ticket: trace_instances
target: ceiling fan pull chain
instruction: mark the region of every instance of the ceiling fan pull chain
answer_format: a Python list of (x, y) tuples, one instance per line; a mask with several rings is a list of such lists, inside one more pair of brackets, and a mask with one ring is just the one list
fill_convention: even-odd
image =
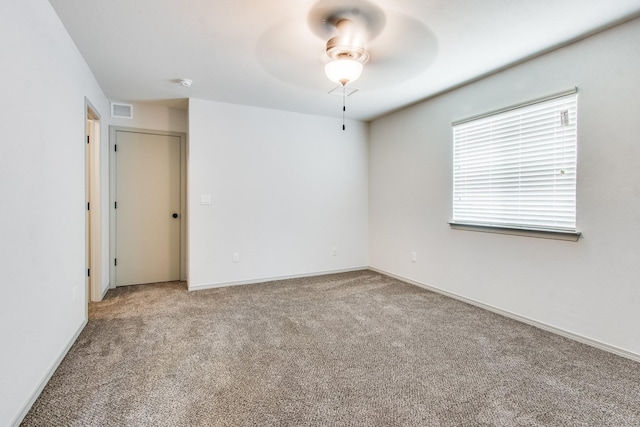
[(345, 113), (346, 109), (345, 100), (345, 91), (346, 93), (345, 85), (343, 85), (343, 104), (342, 119), (343, 123), (342, 126), (343, 132), (345, 129)]

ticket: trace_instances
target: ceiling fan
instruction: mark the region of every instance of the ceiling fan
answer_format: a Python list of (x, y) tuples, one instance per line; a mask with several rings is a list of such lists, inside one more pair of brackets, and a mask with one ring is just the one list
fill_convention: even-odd
[(308, 9), (301, 7), (291, 16), (269, 29), (260, 40), (257, 51), (258, 57), (265, 70), (284, 83), (315, 91), (324, 80), (320, 77), (322, 72), (331, 80), (344, 88), (360, 77), (360, 85), (368, 91), (387, 89), (395, 84), (418, 75), (434, 60), (437, 52), (436, 38), (424, 22), (396, 10), (384, 9), (378, 4), (385, 0), (318, 0)]
[(394, 10), (385, 10), (372, 0), (319, 0), (310, 9), (307, 20), (309, 28), (320, 39), (325, 41), (325, 71), (329, 79), (344, 86), (359, 77), (365, 63), (372, 62), (367, 66), (368, 86), (373, 82), (373, 87), (384, 85), (389, 87), (397, 79), (405, 78), (418, 74), (428, 66), (435, 57), (437, 49), (436, 39), (424, 23)]
[(329, 61), (325, 65), (325, 73), (329, 79), (343, 86), (358, 79), (362, 72), (363, 66), (369, 59), (370, 55), (367, 49), (368, 45), (379, 35), (386, 23), (386, 15), (380, 7), (370, 1), (362, 0), (352, 0), (348, 2), (342, 2), (334, 0), (321, 0), (314, 5), (309, 14), (308, 22), (311, 29), (320, 39), (327, 39), (325, 52)]

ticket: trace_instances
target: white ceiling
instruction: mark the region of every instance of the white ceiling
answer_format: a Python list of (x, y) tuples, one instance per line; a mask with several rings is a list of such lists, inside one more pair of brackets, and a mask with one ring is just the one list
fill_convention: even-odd
[[(349, 7), (358, 11), (379, 7), (384, 24), (381, 33), (367, 45), (371, 56), (360, 79), (352, 84), (358, 91), (347, 99), (347, 117), (368, 120), (413, 103), (614, 24), (640, 15), (640, 0), (225, 0), (49, 0), (53, 6), (108, 97), (115, 101), (156, 101), (175, 106), (186, 104), (173, 101), (190, 97), (337, 117), (342, 115), (341, 98), (326, 93), (336, 86), (324, 76), (323, 65), (327, 60), (324, 52), (327, 35), (319, 36), (318, 10)], [(193, 87), (185, 88), (175, 82), (180, 78), (193, 79)]]

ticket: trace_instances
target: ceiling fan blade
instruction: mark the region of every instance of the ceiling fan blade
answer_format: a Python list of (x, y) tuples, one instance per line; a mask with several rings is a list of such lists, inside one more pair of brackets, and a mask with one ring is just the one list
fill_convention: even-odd
[(293, 18), (284, 21), (268, 30), (260, 39), (256, 47), (256, 52), (259, 62), (265, 71), (282, 82), (299, 87), (316, 90), (328, 81), (324, 74), (324, 65), (327, 61), (324, 42), (311, 33), (303, 20)]
[(384, 31), (372, 42), (367, 47), (370, 57), (363, 72), (360, 85), (364, 88), (379, 88), (389, 86), (417, 76), (427, 69), (434, 61), (438, 53), (438, 44), (436, 36), (424, 23), (410, 16), (394, 13), (387, 13), (387, 25)]

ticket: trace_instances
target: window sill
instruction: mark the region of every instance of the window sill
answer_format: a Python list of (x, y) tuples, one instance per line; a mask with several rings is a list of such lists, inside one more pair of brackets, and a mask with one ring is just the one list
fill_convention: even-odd
[(473, 224), (466, 224), (450, 222), (449, 223), (452, 229), (490, 233), (513, 235), (538, 238), (578, 242), (581, 235), (579, 232), (548, 230), (524, 229), (504, 227)]

